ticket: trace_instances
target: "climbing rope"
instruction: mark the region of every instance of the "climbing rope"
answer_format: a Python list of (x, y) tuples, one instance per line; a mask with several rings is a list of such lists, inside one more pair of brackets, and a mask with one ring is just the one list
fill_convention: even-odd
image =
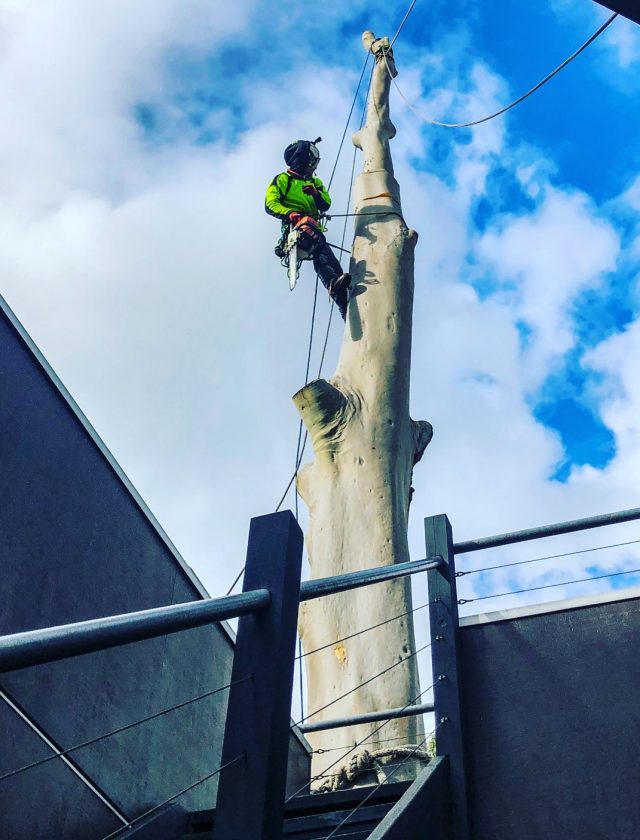
[[(357, 102), (369, 59), (369, 55), (367, 53), (345, 124), (334, 163), (327, 187), (328, 191), (332, 185), (353, 113)], [(308, 435), (305, 431), (303, 437), (303, 423), (301, 419), (299, 423), (294, 472), (288, 483), (286, 488), (275, 509), (278, 512), (296, 478), (305, 449)], [(319, 275), (316, 274), (310, 329), (305, 376), (305, 385), (308, 384), (316, 316), (319, 285)], [(296, 491), (295, 502), (295, 515), (298, 520), (298, 496)], [(351, 193), (353, 178), (353, 169), (349, 191), (349, 198)], [(341, 244), (343, 248), (345, 239), (344, 232)], [(330, 326), (331, 314), (330, 316), (327, 334)], [(325, 347), (328, 338), (325, 338)], [(320, 376), (321, 364), (318, 376)]]
[[(308, 435), (305, 430), (303, 437), (303, 423), (301, 419), (299, 423), (296, 450), (295, 469), (282, 495), (275, 508), (276, 514), (280, 510), (297, 476), (307, 443)], [(330, 189), (333, 181), (348, 129), (359, 94), (369, 60), (369, 53), (367, 55), (358, 82), (341, 138), (327, 188)], [(316, 274), (305, 375), (305, 385), (308, 383), (315, 325), (319, 284), (319, 275)], [(333, 310), (331, 305), (329, 320), (325, 337), (318, 375), (320, 377), (325, 355)], [(228, 590), (227, 595), (232, 593), (243, 574), (245, 567), (243, 566)], [(299, 515), (298, 504), (298, 495), (296, 490), (295, 499), (295, 516), (297, 521)], [(355, 154), (349, 190), (349, 199), (350, 201), (355, 165)], [(344, 230), (341, 245), (344, 246), (345, 237)], [(340, 214), (340, 217), (345, 216), (349, 214)]]
[[(296, 450), (295, 469), (274, 511), (279, 511), (287, 495), (297, 476), (308, 439), (306, 430), (303, 436), (303, 423), (300, 419), (299, 424)], [(367, 54), (345, 125), (327, 188), (331, 188), (348, 129), (358, 97), (370, 55)], [(316, 273), (313, 304), (305, 376), (305, 385), (308, 384), (317, 306), (317, 299), (319, 287), (319, 275)], [(317, 378), (321, 376), (332, 319), (334, 306), (332, 304), (330, 311)], [(339, 250), (344, 250), (347, 223), (346, 219), (349, 214), (340, 214), (334, 217), (346, 218)], [(354, 177), (356, 159), (354, 154), (347, 203), (350, 202)], [(371, 83), (370, 79), (360, 126), (361, 128), (366, 110), (366, 102), (368, 98)], [(298, 520), (298, 495), (296, 490), (295, 499), (295, 516)], [(323, 217), (329, 219), (334, 216), (326, 215)]]
[(419, 758), (426, 763), (432, 758), (426, 751), (420, 748), (427, 742), (428, 736), (418, 745), (414, 744), (376, 750), (370, 752), (366, 749), (359, 753), (348, 763), (338, 768), (335, 774), (330, 774), (325, 782), (316, 788), (315, 793), (325, 793), (343, 789), (352, 786), (361, 774), (372, 771), (376, 774), (378, 784), (384, 784), (391, 775), (384, 772), (384, 768), (390, 766), (387, 764), (381, 765), (381, 759), (407, 759), (411, 757)]
[(349, 821), (384, 784), (388, 783), (403, 765), (411, 758), (425, 756), (428, 762), (431, 757), (421, 749), (436, 731), (434, 728), (433, 732), (428, 735), (417, 745), (409, 747), (403, 758), (389, 774), (381, 773), (382, 777), (376, 786), (372, 788), (369, 792), (343, 819), (323, 840), (330, 840), (337, 835), (338, 831), (349, 822)]
[(598, 28), (594, 34), (563, 62), (533, 87), (524, 94), (506, 106), (495, 112), (480, 119), (464, 123), (447, 123), (427, 117), (409, 101), (398, 85), (388, 65), (386, 51), (381, 52), (389, 75), (395, 86), (398, 93), (408, 107), (425, 122), (432, 125), (449, 128), (464, 128), (476, 126), (500, 116), (519, 104), (538, 90), (566, 67), (605, 31), (619, 15), (614, 13)]

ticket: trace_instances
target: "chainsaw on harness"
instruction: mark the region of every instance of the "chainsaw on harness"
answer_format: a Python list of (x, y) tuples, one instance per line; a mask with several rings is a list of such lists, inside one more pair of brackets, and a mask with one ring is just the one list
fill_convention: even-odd
[(288, 269), (289, 286), (292, 291), (295, 287), (299, 276), (301, 261), (312, 259), (326, 244), (326, 240), (316, 219), (310, 216), (302, 216), (296, 224), (292, 226), (282, 245), (282, 264)]

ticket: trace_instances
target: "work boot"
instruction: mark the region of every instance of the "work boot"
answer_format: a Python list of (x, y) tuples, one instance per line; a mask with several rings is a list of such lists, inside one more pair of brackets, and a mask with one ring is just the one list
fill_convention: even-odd
[(335, 278), (331, 282), (328, 289), (330, 297), (337, 305), (343, 320), (346, 320), (346, 315), (352, 278), (349, 273), (345, 273)]

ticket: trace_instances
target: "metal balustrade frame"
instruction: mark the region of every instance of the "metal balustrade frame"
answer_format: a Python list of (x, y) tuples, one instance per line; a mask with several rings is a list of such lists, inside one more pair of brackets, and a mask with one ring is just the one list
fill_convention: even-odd
[[(303, 537), (298, 525), (290, 511), (254, 518), (251, 523), (243, 592), (238, 595), (164, 607), (0, 637), (0, 673), (140, 641), (234, 617), (239, 621), (221, 763), (231, 765), (221, 772), (214, 833), (215, 840), (233, 837), (243, 840), (275, 840), (282, 835), (297, 613), (299, 602), (426, 571), (429, 591), (434, 703), (405, 709), (408, 715), (434, 709), (436, 720), (436, 753), (449, 759), (452, 816), (455, 840), (468, 840), (469, 835), (458, 663), (458, 617), (454, 556), (458, 554), (640, 519), (640, 508), (454, 544), (450, 524), (445, 514), (425, 519), (426, 559), (300, 583)], [(388, 710), (309, 726), (307, 731), (379, 719), (398, 710)]]

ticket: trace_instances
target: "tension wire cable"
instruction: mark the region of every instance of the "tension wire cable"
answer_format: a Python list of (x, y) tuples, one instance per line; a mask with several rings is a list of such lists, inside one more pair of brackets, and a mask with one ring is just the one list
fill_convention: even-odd
[(0, 782), (53, 760), (66, 756), (76, 751), (126, 731), (171, 712), (212, 696), (225, 690), (251, 679), (253, 675), (250, 675), (208, 692), (147, 716), (132, 723), (121, 726), (109, 732), (82, 742), (64, 750), (59, 751), (9, 772), (0, 776)]
[(398, 85), (390, 70), (385, 50), (382, 53), (387, 70), (399, 95), (408, 107), (421, 119), (428, 124), (448, 128), (466, 128), (478, 125), (493, 119), (507, 112), (533, 94), (560, 72), (576, 58), (608, 28), (619, 15), (614, 13), (574, 52), (549, 74), (524, 94), (509, 104), (494, 113), (480, 119), (463, 123), (448, 123), (427, 117), (409, 101)]
[(403, 707), (376, 727), (362, 739), (349, 748), (344, 754), (339, 757), (325, 768), (323, 773), (313, 776), (308, 783), (306, 783), (299, 788), (284, 801), (286, 805), (294, 798), (304, 790), (313, 782), (326, 776), (326, 771), (340, 763), (350, 754), (372, 738), (387, 725), (400, 717), (403, 712), (412, 705), (416, 704), (421, 698), (426, 693), (434, 688), (435, 682), (408, 701)]
[(419, 611), (429, 606), (429, 602), (426, 603), (373, 625), (324, 645), (308, 652), (302, 654), (295, 659), (303, 658), (335, 646), (372, 630), (378, 628), (401, 618)]
[[(431, 641), (420, 648), (395, 662), (390, 666), (379, 672), (330, 702), (308, 714), (306, 720), (308, 720), (320, 712), (325, 710), (346, 697), (388, 672), (392, 670), (401, 664), (416, 656), (431, 646)], [(301, 720), (291, 726), (292, 729), (300, 725), (303, 721)]]
[(184, 794), (188, 792), (212, 778), (228, 767), (236, 763), (241, 759), (246, 757), (245, 751), (219, 767), (214, 771), (208, 774), (152, 808), (144, 812), (132, 820), (125, 826), (119, 828), (115, 831), (103, 837), (102, 840), (109, 840), (116, 837), (121, 836), (133, 826)]
[[(316, 750), (311, 750), (311, 754), (323, 754), (334, 751), (341, 750), (345, 750), (350, 748), (349, 745), (342, 745), (342, 746), (324, 749), (320, 748)], [(390, 743), (392, 742), (406, 740), (405, 736), (396, 736), (396, 737), (384, 739), (378, 739), (377, 743)], [(433, 714), (433, 712), (429, 713), (426, 712), (422, 714)]]
[(555, 559), (608, 549), (626, 546), (640, 543), (640, 539), (578, 550), (552, 555), (490, 566), (469, 570), (456, 572), (457, 578), (472, 574), (488, 571), (517, 566), (553, 559)]
[(386, 777), (383, 781), (379, 782), (376, 786), (372, 787), (369, 793), (361, 800), (357, 804), (330, 833), (322, 840), (330, 840), (336, 836), (338, 831), (349, 822), (349, 821), (382, 786), (388, 783), (398, 770), (423, 747), (436, 731), (437, 727), (433, 732), (423, 738), (419, 744), (412, 748), (411, 752), (406, 755), (402, 759)]
[(626, 575), (640, 573), (640, 569), (632, 569), (628, 570), (566, 581), (538, 586), (524, 589), (498, 593), (467, 599), (458, 599), (458, 604), (462, 605), (476, 601), (536, 591), (585, 582), (599, 580)]

